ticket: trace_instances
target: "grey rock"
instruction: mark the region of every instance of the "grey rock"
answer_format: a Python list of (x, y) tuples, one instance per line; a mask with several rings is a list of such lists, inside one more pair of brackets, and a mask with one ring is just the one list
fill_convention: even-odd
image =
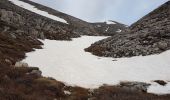
[(6, 60), (4, 61), (10, 65), (12, 65), (12, 63), (9, 59), (4, 59)]
[(136, 91), (147, 92), (147, 88), (151, 85), (150, 84), (141, 82), (121, 82), (120, 85), (122, 88), (127, 89), (132, 91)]
[(11, 37), (14, 39), (16, 39), (17, 38), (15, 34), (14, 33), (10, 33)]
[(44, 40), (45, 38), (44, 33), (42, 32), (39, 33), (40, 39)]
[(42, 72), (39, 70), (33, 70), (30, 72), (30, 74), (34, 74), (38, 76), (41, 76)]
[(24, 62), (16, 62), (15, 65), (15, 67), (28, 67), (28, 64)]
[(161, 50), (166, 50), (166, 49), (168, 46), (169, 45), (165, 42), (158, 42), (158, 48), (163, 49)]
[(155, 82), (163, 86), (164, 86), (168, 83), (162, 80), (156, 80), (153, 82)]

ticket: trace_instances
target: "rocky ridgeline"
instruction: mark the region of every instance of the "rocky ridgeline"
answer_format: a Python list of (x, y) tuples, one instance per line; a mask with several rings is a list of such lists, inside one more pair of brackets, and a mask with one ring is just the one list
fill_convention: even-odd
[(108, 24), (105, 22), (106, 23), (99, 22), (101, 23), (90, 23), (74, 17), (61, 12), (55, 10), (42, 5), (40, 5), (31, 1), (27, 0), (20, 0), (26, 2), (37, 7), (39, 9), (45, 11), (49, 13), (60, 17), (68, 21), (71, 26), (73, 26), (74, 30), (73, 32), (81, 35), (99, 36), (100, 35), (108, 36), (112, 36), (116, 34), (119, 29), (123, 30), (126, 29), (126, 26), (123, 24), (116, 22), (112, 21), (116, 24)]
[(93, 44), (88, 48), (84, 50), (91, 52), (96, 55), (103, 56), (116, 57), (114, 58), (125, 57), (129, 57), (142, 55), (143, 56), (154, 54), (157, 54), (170, 49), (170, 1), (167, 2), (158, 8), (141, 19), (132, 25), (121, 33), (100, 41)]
[(98, 33), (101, 35), (103, 35), (103, 34), (108, 36), (112, 36), (116, 34), (118, 34), (127, 28), (127, 26), (123, 24), (113, 21), (110, 20), (106, 22), (92, 23), (90, 24), (92, 24), (94, 28), (97, 32)]

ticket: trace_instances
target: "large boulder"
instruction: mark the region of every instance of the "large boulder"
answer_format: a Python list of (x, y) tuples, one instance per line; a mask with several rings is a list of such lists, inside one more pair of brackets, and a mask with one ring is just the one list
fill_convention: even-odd
[(162, 80), (155, 80), (154, 82), (158, 83), (160, 85), (164, 86), (168, 83)]
[(15, 67), (28, 67), (28, 64), (24, 62), (16, 62), (15, 65)]
[(35, 74), (33, 75), (41, 76), (42, 72), (39, 70), (33, 70), (28, 74)]

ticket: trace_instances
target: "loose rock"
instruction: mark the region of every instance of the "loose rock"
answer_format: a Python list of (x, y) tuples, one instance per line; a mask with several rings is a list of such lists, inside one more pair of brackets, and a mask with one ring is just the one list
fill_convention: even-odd
[(16, 62), (15, 65), (15, 67), (28, 67), (28, 64), (23, 62)]

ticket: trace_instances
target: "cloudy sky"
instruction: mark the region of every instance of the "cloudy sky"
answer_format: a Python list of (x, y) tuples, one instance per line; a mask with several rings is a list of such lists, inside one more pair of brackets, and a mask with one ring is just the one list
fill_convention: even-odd
[(117, 21), (123, 23), (127, 25), (130, 25), (148, 13), (167, 1), (169, 0), (31, 0), (33, 1), (47, 6), (57, 10), (71, 15), (89, 22), (101, 22), (108, 20), (112, 20)]

